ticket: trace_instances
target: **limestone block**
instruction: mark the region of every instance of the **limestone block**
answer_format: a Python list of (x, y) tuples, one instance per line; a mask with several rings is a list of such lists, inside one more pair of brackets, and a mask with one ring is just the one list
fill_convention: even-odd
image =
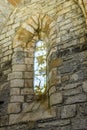
[(8, 47), (6, 47), (2, 49), (2, 52), (4, 52), (8, 50)]
[(33, 18), (34, 17), (30, 18), (26, 21), (28, 23), (26, 24), (32, 25), (35, 30), (39, 29), (38, 28), (38, 20), (37, 23), (36, 23)]
[(59, 74), (58, 76), (57, 69), (55, 68), (53, 69), (52, 70), (49, 74), (49, 75), (50, 86), (57, 85), (55, 84), (60, 84), (61, 82), (61, 76)]
[(2, 55), (6, 56), (12, 54), (12, 50), (8, 50)]
[(11, 96), (10, 101), (11, 102), (16, 103), (20, 102), (24, 102), (24, 96)]
[(9, 119), (9, 124), (11, 124), (18, 123), (18, 119), (20, 115), (21, 114), (10, 114)]
[(20, 88), (10, 88), (10, 95), (20, 95)]
[(32, 19), (33, 19), (35, 23), (38, 23), (38, 14), (33, 16), (32, 15)]
[(20, 22), (17, 23), (12, 26), (13, 29), (19, 27), (20, 26)]
[(51, 62), (49, 66), (50, 70), (53, 68), (58, 67), (61, 65), (62, 65), (62, 59), (61, 58), (57, 58), (57, 59), (51, 61)]
[(22, 64), (19, 65), (18, 63), (17, 65), (13, 65), (12, 67), (13, 71), (17, 71), (18, 72), (22, 71), (22, 72), (26, 71), (26, 65)]
[(68, 97), (65, 101), (65, 104), (71, 104), (76, 103), (83, 102), (87, 101), (87, 98), (85, 94), (79, 94), (77, 95), (72, 96)]
[(73, 95), (80, 94), (82, 91), (81, 87), (76, 87), (78, 88), (71, 89), (64, 91), (63, 95), (64, 93), (64, 96), (69, 96)]
[(12, 30), (6, 33), (6, 37), (13, 35), (15, 32), (16, 31)]
[(33, 83), (33, 79), (25, 79), (25, 87), (29, 87), (30, 88), (31, 87), (32, 89)]
[(2, 62), (5, 62), (9, 60), (9, 58), (10, 57), (6, 56), (4, 58), (3, 56)]
[(33, 105), (34, 107), (35, 102), (31, 102), (30, 104), (28, 103), (23, 103), (23, 112), (27, 112), (32, 111)]
[(19, 103), (10, 103), (8, 106), (8, 113), (19, 113), (21, 110), (21, 104)]
[(80, 83), (71, 83), (73, 84), (68, 84), (63, 87), (62, 87), (58, 90), (64, 90), (73, 89), (81, 85)]
[(30, 65), (26, 65), (26, 70), (29, 71), (33, 71), (34, 69), (33, 65), (32, 64)]
[(29, 79), (33, 78), (33, 72), (24, 72), (24, 78)]
[(10, 87), (24, 87), (24, 80), (22, 79), (13, 79), (15, 80), (11, 80), (10, 83)]
[(8, 76), (8, 80), (17, 79), (22, 79), (23, 77), (23, 73), (21, 72), (12, 72), (14, 73), (10, 73)]
[(83, 91), (87, 93), (87, 81), (85, 81), (84, 80), (83, 84), (82, 88), (83, 86)]
[(49, 91), (49, 95), (50, 95), (55, 92), (56, 92), (56, 89), (54, 85), (53, 87), (51, 87)]
[(26, 29), (28, 31), (33, 34), (34, 32), (34, 28), (30, 25), (26, 24), (28, 23), (23, 23), (22, 26), (22, 28)]
[(78, 74), (74, 74), (71, 76), (71, 80), (77, 81), (79, 77), (78, 78)]
[(33, 64), (34, 63), (34, 59), (32, 58), (25, 58), (25, 64)]
[(82, 118), (84, 117), (80, 118), (82, 117), (78, 117), (72, 120), (72, 128), (74, 129), (83, 130), (87, 129), (87, 117), (85, 118), (86, 117)]
[(3, 35), (0, 35), (0, 40), (1, 40), (5, 38), (5, 34), (1, 34)]
[(51, 107), (53, 105), (59, 104), (63, 102), (63, 97), (61, 93), (55, 93), (51, 95), (50, 98), (50, 103)]
[(10, 39), (6, 38), (7, 39), (4, 39), (3, 49), (5, 47), (9, 47), (8, 46), (12, 45), (12, 42), (8, 40)]
[(87, 102), (83, 103), (78, 104), (78, 107), (81, 114), (86, 116), (87, 114)]
[(14, 53), (12, 59), (13, 57), (13, 64), (23, 64), (24, 62), (24, 52), (22, 51), (18, 51)]
[[(52, 127), (57, 126), (59, 128), (59, 126), (62, 126), (70, 124), (70, 120), (66, 119), (68, 120), (57, 120), (49, 122), (41, 123), (37, 126), (44, 128), (42, 127), (51, 126), (51, 127), (54, 126)], [(60, 129), (58, 129), (58, 130), (59, 130)]]
[(61, 118), (67, 118), (74, 117), (76, 113), (76, 105), (67, 105), (69, 106), (64, 106), (62, 109), (61, 114)]
[(21, 95), (25, 95), (32, 94), (34, 93), (32, 88), (23, 88), (25, 89), (21, 89)]

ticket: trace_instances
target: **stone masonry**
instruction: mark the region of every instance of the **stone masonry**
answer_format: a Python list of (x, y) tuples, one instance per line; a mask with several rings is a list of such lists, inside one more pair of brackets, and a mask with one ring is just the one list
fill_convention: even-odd
[[(16, 7), (9, 17), (1, 33), (0, 38), (0, 130), (87, 130), (87, 42), (87, 8), (87, 4), (86, 0), (36, 0), (25, 1), (23, 3)], [(35, 43), (40, 40), (46, 42), (47, 46), (47, 87), (46, 94), (39, 98), (35, 95), (33, 86), (34, 74), (34, 61)]]

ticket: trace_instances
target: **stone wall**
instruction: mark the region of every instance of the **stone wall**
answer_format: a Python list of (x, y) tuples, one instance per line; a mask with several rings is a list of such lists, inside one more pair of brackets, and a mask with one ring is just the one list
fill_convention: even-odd
[[(5, 105), (5, 113), (6, 117), (2, 114), (0, 118), (1, 119), (0, 123), (0, 130), (11, 130), (9, 129), (17, 130), (21, 129), (22, 130), (34, 129), (39, 130), (83, 130), (87, 130), (87, 116), (86, 118), (87, 112), (87, 89), (86, 85), (87, 81), (87, 62), (86, 27), (86, 23), (85, 18), (81, 9), (73, 0), (67, 1), (69, 0), (47, 1), (43, 0), (43, 1), (38, 0), (37, 3), (33, 0), (25, 7), (21, 6), (15, 9), (6, 25), (3, 29), (2, 33), (0, 37), (0, 55), (1, 59), (0, 64), (1, 70), (0, 75), (4, 82), (1, 82), (2, 90), (0, 90), (5, 92), (10, 90), (10, 95), (8, 92), (8, 96), (2, 96), (4, 101), (9, 106)], [(42, 40), (46, 42), (48, 47), (47, 62), (47, 89), (46, 98), (42, 98), (41, 100), (37, 100), (33, 91), (33, 62), (34, 56), (35, 44), (38, 40)], [(7, 85), (6, 86), (7, 90), (2, 86), (6, 81)], [(3, 123), (3, 120), (7, 121)], [(8, 99), (5, 101), (6, 97)]]
[(0, 0), (0, 31), (1, 29), (0, 33), (1, 35), (1, 32), (8, 19), (14, 8), (11, 4), (9, 4), (7, 0)]

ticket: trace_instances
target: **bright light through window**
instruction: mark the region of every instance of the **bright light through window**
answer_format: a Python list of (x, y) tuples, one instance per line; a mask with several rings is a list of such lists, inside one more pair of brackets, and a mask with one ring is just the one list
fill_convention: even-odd
[(46, 86), (46, 52), (47, 54), (46, 47), (46, 43), (42, 41), (38, 41), (36, 44), (35, 54), (34, 63), (34, 89), (36, 94), (40, 93), (44, 93)]

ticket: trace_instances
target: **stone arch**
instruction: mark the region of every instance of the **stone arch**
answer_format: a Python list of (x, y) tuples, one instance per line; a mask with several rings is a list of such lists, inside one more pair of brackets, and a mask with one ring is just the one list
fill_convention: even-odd
[[(35, 45), (38, 40), (42, 40), (46, 42), (48, 47), (48, 51), (51, 50), (52, 46), (52, 45), (56, 44), (56, 37), (57, 33), (55, 32), (56, 30), (55, 26), (55, 22), (51, 17), (46, 14), (37, 14), (32, 16), (23, 23), (17, 32), (13, 40), (13, 48), (12, 65), (12, 73), (8, 75), (10, 83), (10, 94), (11, 92), (10, 102), (8, 106), (8, 113), (10, 114), (9, 121), (11, 124), (12, 122), (12, 118), (11, 114), (13, 114), (18, 117), (19, 115), (17, 115), (18, 111), (18, 109), (22, 108), (20, 112), (20, 114), (24, 111), (24, 108), (27, 102), (29, 106), (29, 102), (33, 101), (34, 97), (33, 80), (33, 75), (34, 53)], [(15, 105), (15, 109), (14, 111), (14, 107)], [(10, 109), (11, 107), (11, 111)]]
[(81, 9), (85, 18), (86, 22), (87, 25), (87, 2), (84, 0), (74, 0), (79, 6)]
[[(48, 40), (50, 36), (50, 39), (52, 35), (52, 38), (54, 34), (52, 34), (53, 31), (53, 33), (55, 32), (55, 28), (54, 26), (55, 22), (51, 17), (46, 14), (37, 14), (32, 16), (23, 23), (20, 28), (17, 32), (15, 37), (13, 41), (13, 48), (16, 48), (20, 46), (20, 47), (25, 48), (26, 48), (29, 42), (35, 41), (38, 39), (43, 40), (45, 37), (45, 41), (47, 37)], [(37, 36), (37, 39), (36, 38)]]

